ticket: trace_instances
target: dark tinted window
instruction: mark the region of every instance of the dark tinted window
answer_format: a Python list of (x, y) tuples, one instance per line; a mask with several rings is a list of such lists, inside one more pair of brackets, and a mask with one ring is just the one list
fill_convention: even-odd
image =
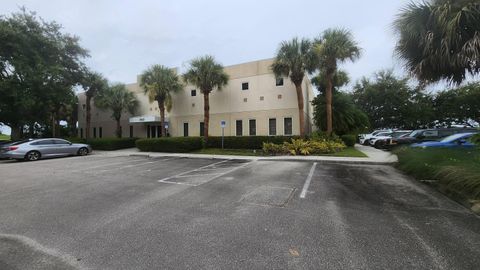
[(133, 136), (133, 126), (130, 126), (129, 129), (129, 137), (132, 138)]
[(54, 144), (54, 141), (52, 140), (40, 140), (42, 141), (37, 141), (30, 144), (32, 145), (50, 145)]
[(292, 118), (284, 118), (284, 135), (292, 135)]
[(69, 142), (65, 140), (61, 140), (57, 139), (58, 140), (54, 140), (52, 141), (56, 144), (63, 144), (61, 145), (71, 144)]
[(284, 84), (284, 82), (283, 77), (278, 77), (280, 78), (276, 78), (276, 86), (283, 86)]
[(236, 120), (236, 136), (242, 136), (243, 134), (243, 121), (241, 120)]
[(276, 119), (274, 118), (270, 118), (269, 121), (269, 135), (276, 135)]
[(191, 96), (196, 96), (196, 90), (194, 89), (192, 90), (191, 91)]
[(200, 136), (204, 136), (204, 129), (205, 125), (204, 127), (204, 122), (200, 122)]
[(254, 119), (250, 119), (249, 122), (249, 135), (252, 136), (256, 136), (256, 120)]
[(249, 83), (247, 82), (243, 83), (242, 84), (242, 90), (248, 90), (249, 88)]
[(188, 127), (188, 123), (184, 123), (184, 137), (188, 137), (189, 135), (188, 136), (189, 132)]
[(424, 131), (422, 135), (425, 137), (438, 137), (439, 135), (439, 134), (438, 130), (428, 130)]

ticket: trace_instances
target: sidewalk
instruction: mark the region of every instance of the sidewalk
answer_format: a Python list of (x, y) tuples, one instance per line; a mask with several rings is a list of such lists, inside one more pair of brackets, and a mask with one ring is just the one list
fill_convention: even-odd
[(94, 151), (92, 154), (112, 157), (125, 156), (135, 156), (158, 157), (175, 157), (196, 158), (219, 159), (231, 159), (254, 160), (277, 160), (300, 161), (314, 161), (322, 163), (342, 163), (365, 164), (375, 164), (379, 165), (392, 164), (398, 161), (397, 156), (388, 152), (376, 149), (372, 147), (364, 146), (356, 144), (355, 148), (369, 156), (365, 158), (355, 157), (343, 157), (321, 156), (246, 156), (224, 155), (199, 154), (183, 153), (172, 153), (150, 152), (140, 152), (137, 148), (133, 148), (111, 151)]

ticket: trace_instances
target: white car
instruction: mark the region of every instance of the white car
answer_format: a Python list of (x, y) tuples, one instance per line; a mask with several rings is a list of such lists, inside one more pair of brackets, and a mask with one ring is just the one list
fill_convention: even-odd
[(383, 147), (386, 143), (386, 141), (391, 139), (394, 138), (398, 138), (409, 134), (413, 131), (409, 130), (396, 130), (392, 132), (383, 132), (379, 133), (376, 135), (371, 137), (369, 140), (370, 145), (376, 147), (374, 148), (379, 148)]
[(369, 140), (374, 136), (380, 133), (385, 132), (391, 132), (391, 130), (376, 130), (369, 134), (360, 134), (359, 137), (359, 143), (363, 145), (369, 145)]

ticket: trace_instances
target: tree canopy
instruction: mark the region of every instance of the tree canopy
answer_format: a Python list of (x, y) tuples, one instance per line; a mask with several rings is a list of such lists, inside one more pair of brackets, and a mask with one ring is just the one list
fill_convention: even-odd
[(61, 109), (75, 101), (72, 97), (73, 93), (73, 87), (80, 83), (84, 75), (85, 67), (82, 61), (88, 55), (87, 51), (80, 46), (78, 37), (63, 33), (60, 25), (54, 22), (45, 22), (34, 14), (23, 9), (7, 17), (0, 17), (0, 69), (0, 118), (2, 122), (12, 128), (12, 136), (15, 140), (20, 137), (25, 126), (30, 126), (30, 132), (33, 126), (48, 126), (58, 122)]
[(394, 26), (399, 39), (395, 50), (400, 59), (404, 61), (407, 70), (423, 83), (430, 83), (444, 79), (452, 83), (459, 84), (465, 79), (467, 74), (476, 75), (480, 70), (480, 2), (476, 0), (431, 0), (417, 3), (412, 2), (405, 7), (396, 18)]

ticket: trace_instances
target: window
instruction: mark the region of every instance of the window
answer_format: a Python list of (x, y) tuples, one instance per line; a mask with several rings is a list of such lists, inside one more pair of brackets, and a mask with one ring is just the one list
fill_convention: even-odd
[(184, 137), (188, 137), (189, 136), (188, 123), (184, 123), (183, 126)]
[(263, 101), (264, 100), (264, 96), (260, 96), (260, 101)]
[(236, 120), (236, 136), (242, 136), (243, 134), (243, 121), (241, 120)]
[(83, 104), (82, 105), (83, 110), (85, 110), (86, 106), (87, 105)]
[(83, 128), (80, 128), (80, 138), (83, 138)]
[(147, 138), (150, 138), (151, 136), (150, 131), (150, 127), (148, 124), (146, 129), (147, 133)]
[(157, 136), (156, 133), (156, 126), (150, 126), (151, 132), (151, 137), (154, 138)]
[(279, 94), (277, 97), (278, 99), (282, 99), (282, 95)]
[(426, 137), (438, 137), (438, 131), (436, 130), (426, 130), (428, 131), (424, 131), (423, 136)]
[(93, 137), (96, 138), (96, 129), (97, 128), (93, 127)]
[(129, 127), (129, 137), (132, 138), (133, 138), (133, 127), (131, 124)]
[(248, 90), (249, 88), (249, 83), (248, 82), (244, 82), (243, 84), (242, 82), (242, 90)]
[(62, 145), (67, 145), (71, 144), (69, 142), (65, 140), (56, 139), (52, 141), (55, 143), (53, 144)]
[(277, 78), (276, 79), (276, 86), (283, 86), (284, 84), (284, 82), (283, 77), (279, 77)]
[(243, 101), (246, 102), (249, 100), (246, 98), (244, 98)]
[(192, 89), (191, 92), (191, 96), (196, 96), (196, 89)]
[(102, 127), (99, 127), (99, 138), (102, 138), (103, 132)]
[(284, 118), (284, 135), (292, 135), (292, 118), (290, 117), (286, 118)]
[(122, 126), (119, 127), (119, 133), (121, 139), (123, 133)]
[(270, 118), (269, 121), (269, 135), (274, 136), (275, 136), (277, 132), (276, 131), (276, 118)]
[(252, 136), (256, 136), (256, 120), (254, 119), (250, 119), (249, 122), (249, 135)]
[(161, 126), (157, 126), (157, 136), (160, 137), (164, 135), (165, 134), (162, 134)]
[(36, 142), (30, 144), (33, 145), (50, 145), (54, 144), (54, 141), (52, 140), (43, 140)]
[(204, 122), (200, 122), (200, 136), (204, 136), (205, 132), (204, 134), (205, 129), (204, 131), (205, 125), (204, 127)]

